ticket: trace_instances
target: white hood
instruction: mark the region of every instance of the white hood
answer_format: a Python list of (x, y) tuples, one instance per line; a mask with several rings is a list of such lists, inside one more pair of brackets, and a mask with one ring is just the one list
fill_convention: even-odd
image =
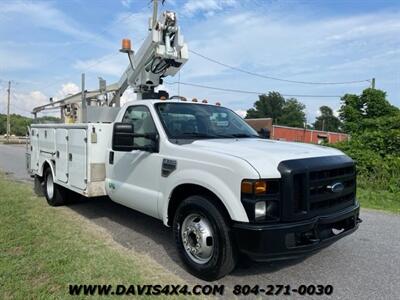
[(253, 166), (258, 172), (261, 178), (279, 178), (280, 174), (277, 168), (280, 162), (285, 160), (338, 155), (344, 155), (341, 151), (332, 148), (310, 144), (291, 142), (286, 142), (262, 139), (244, 138), (239, 139), (221, 139), (199, 140), (183, 146), (189, 148), (193, 147), (207, 151), (221, 153), (237, 157), (245, 160)]

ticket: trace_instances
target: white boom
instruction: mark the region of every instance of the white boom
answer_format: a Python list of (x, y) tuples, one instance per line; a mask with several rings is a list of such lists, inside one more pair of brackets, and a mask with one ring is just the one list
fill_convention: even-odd
[(93, 91), (87, 91), (84, 87), (84, 75), (82, 79), (82, 91), (74, 95), (69, 96), (56, 102), (52, 102), (48, 104), (34, 108), (32, 113), (36, 116), (38, 112), (48, 109), (60, 108), (62, 119), (69, 123), (97, 121), (97, 122), (110, 121), (116, 114), (117, 110), (120, 106), (120, 98), (129, 86), (133, 87), (134, 91), (137, 95), (137, 99), (152, 99), (169, 95), (164, 91), (155, 92), (155, 88), (163, 83), (163, 78), (169, 76), (174, 76), (188, 60), (188, 48), (181, 33), (178, 25), (176, 13), (169, 11), (163, 12), (157, 21), (156, 19), (157, 11), (157, 1), (154, 2), (155, 8), (150, 24), (149, 33), (139, 50), (135, 53), (129, 48), (124, 48), (119, 51), (128, 53), (130, 63), (118, 82), (104, 87), (104, 81), (102, 81), (103, 87)]
[(138, 99), (159, 98), (154, 96), (154, 88), (162, 84), (162, 78), (168, 76), (174, 76), (188, 60), (188, 49), (187, 45), (184, 41), (177, 23), (176, 13), (172, 12), (164, 12), (159, 19), (151, 29), (149, 34), (138, 51), (134, 56), (129, 53), (132, 64), (127, 67), (118, 84), (119, 88), (119, 93), (121, 96), (129, 85), (133, 87), (138, 96)]

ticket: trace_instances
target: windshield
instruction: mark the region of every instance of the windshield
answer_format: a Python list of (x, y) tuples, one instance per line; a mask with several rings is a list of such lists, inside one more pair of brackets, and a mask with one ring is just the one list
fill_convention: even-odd
[(257, 132), (252, 128), (239, 116), (227, 108), (209, 105), (186, 103), (156, 103), (156, 109), (169, 138), (178, 139), (222, 138), (241, 138), (258, 137)]

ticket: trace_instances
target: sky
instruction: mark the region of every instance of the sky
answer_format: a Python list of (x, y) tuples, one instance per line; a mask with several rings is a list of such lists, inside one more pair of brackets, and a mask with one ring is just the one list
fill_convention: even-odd
[[(306, 105), (307, 122), (311, 123), (318, 114), (318, 107), (328, 105), (336, 111), (340, 106), (340, 97), (346, 93), (359, 94), (371, 84), (366, 81), (376, 77), (376, 87), (387, 92), (388, 99), (396, 106), (400, 106), (400, 1), (394, 0), (297, 0), (167, 0), (160, 10), (172, 10), (177, 12), (180, 26), (190, 50), (225, 64), (264, 76), (304, 82), (338, 82), (363, 81), (350, 84), (303, 84), (274, 80), (237, 71), (207, 60), (193, 53), (178, 76), (166, 79), (168, 83), (181, 82), (179, 89), (177, 84), (164, 84), (170, 95), (180, 94), (189, 98), (207, 99), (211, 102), (217, 101), (243, 115), (258, 98), (257, 94), (220, 91), (184, 85), (188, 83), (222, 88), (265, 93), (277, 91), (285, 95), (300, 95), (295, 97)], [(134, 50), (138, 49), (147, 35), (148, 21), (152, 11), (151, 0), (77, 0), (39, 1), (0, 0), (0, 113), (6, 112), (6, 92), (8, 79), (12, 81), (11, 94), (11, 112), (28, 116), (33, 107), (47, 103), (50, 97), (58, 99), (80, 90), (80, 74), (85, 72), (87, 80), (86, 85), (88, 89), (97, 89), (100, 75), (110, 83), (117, 82), (128, 64), (127, 57), (119, 52), (121, 38), (131, 38)], [(129, 89), (124, 96), (124, 101), (135, 99)], [(310, 97), (306, 95), (329, 96), (335, 97)]]

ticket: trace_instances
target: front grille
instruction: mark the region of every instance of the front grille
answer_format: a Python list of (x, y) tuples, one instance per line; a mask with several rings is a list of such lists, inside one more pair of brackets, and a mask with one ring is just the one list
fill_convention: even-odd
[[(320, 215), (324, 215), (338, 211), (354, 204), (356, 196), (356, 173), (354, 163), (348, 156), (341, 155), (339, 156), (334, 156), (283, 161), (278, 168), (282, 176), (282, 192), (281, 196), (282, 204), (282, 219), (288, 221), (305, 219)], [(334, 192), (332, 188), (335, 184), (341, 185), (342, 189)]]
[[(355, 197), (355, 189), (356, 185), (355, 174), (355, 170), (354, 166), (349, 166), (351, 167), (339, 168), (328, 170), (309, 172), (309, 205), (310, 211), (321, 210), (333, 208), (340, 206), (344, 206), (353, 204)], [(334, 193), (327, 187), (331, 185), (340, 182), (345, 188), (339, 193)]]

